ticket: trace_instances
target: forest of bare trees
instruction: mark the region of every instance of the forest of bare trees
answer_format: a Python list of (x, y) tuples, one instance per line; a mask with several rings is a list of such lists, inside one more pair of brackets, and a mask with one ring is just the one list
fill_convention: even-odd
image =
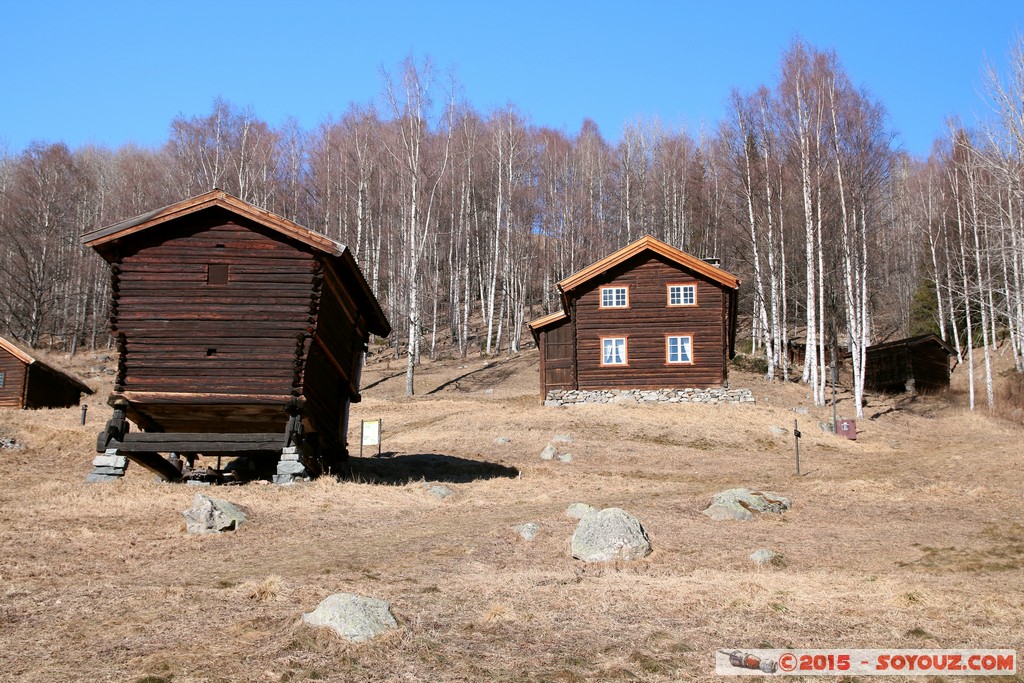
[[(28, 344), (66, 350), (107, 345), (107, 273), (101, 261), (78, 244), (81, 233), (217, 187), (339, 240), (351, 248), (396, 330), (388, 342), (407, 362), (407, 391), (413, 393), (414, 369), (422, 356), (515, 353), (525, 344), (524, 322), (559, 307), (555, 282), (647, 233), (700, 257), (720, 257), (723, 267), (743, 278), (741, 302), (748, 346), (770, 378), (802, 379), (821, 405), (834, 352), (849, 352), (857, 407), (864, 387), (864, 348), (875, 343), (933, 330), (954, 346), (971, 372), (970, 407), (976, 404), (973, 368), (984, 368), (985, 406), (993, 407), (992, 349), (1008, 343), (1019, 372), (1024, 368), (1024, 160), (1024, 44), (1012, 49), (1009, 73), (985, 72), (993, 118), (969, 127), (954, 119), (926, 161), (900, 151), (881, 103), (850, 81), (836, 55), (796, 40), (782, 56), (777, 83), (732, 95), (723, 121), (695, 137), (651, 119), (629, 122), (617, 144), (608, 142), (590, 120), (574, 135), (535, 126), (513, 106), (481, 114), (459, 98), (456, 84), (439, 80), (429, 63), (410, 60), (382, 76), (382, 97), (304, 131), (294, 120), (274, 128), (249, 111), (217, 99), (208, 115), (175, 118), (162, 148), (69, 148), (61, 143), (38, 143), (0, 155), (0, 332)], [(796, 344), (806, 349), (801, 364), (790, 368), (788, 351)]]

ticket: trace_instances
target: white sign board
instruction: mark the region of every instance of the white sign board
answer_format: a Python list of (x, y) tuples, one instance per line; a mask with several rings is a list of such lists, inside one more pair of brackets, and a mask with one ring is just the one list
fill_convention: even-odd
[(362, 431), (361, 444), (364, 446), (379, 446), (381, 442), (381, 420), (377, 420), (361, 421)]

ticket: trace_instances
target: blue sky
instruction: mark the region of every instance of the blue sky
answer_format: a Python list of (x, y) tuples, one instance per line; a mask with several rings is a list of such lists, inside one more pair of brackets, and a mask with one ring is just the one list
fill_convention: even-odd
[(63, 141), (74, 147), (92, 143), (114, 146), (129, 142), (151, 147), (165, 142), (172, 118), (207, 114), (218, 95), (277, 126), (290, 116), (310, 130), (331, 114), (380, 99), (382, 67), (392, 70), (408, 55), (429, 56), (442, 73), (453, 69), (468, 101), (482, 113), (512, 102), (534, 124), (576, 132), (585, 118), (593, 118), (607, 139), (617, 141), (624, 123), (643, 115), (696, 134), (701, 125), (716, 126), (732, 87), (745, 91), (776, 81), (780, 54), (797, 34), (818, 47), (835, 49), (853, 82), (870, 90), (885, 106), (902, 145), (913, 154), (926, 155), (948, 116), (958, 115), (969, 123), (984, 111), (981, 71), (986, 57), (1000, 68), (1012, 43), (1024, 28), (1024, 2), (900, 2), (638, 2), (302, 2), (219, 1), (49, 2), (45, 0), (0, 0), (0, 142), (15, 154), (32, 141)]

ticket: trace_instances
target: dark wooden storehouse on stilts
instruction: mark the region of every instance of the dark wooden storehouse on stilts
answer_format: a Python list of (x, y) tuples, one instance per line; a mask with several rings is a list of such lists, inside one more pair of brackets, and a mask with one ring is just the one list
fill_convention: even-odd
[(739, 278), (712, 264), (651, 237), (646, 236), (557, 283), (563, 309), (527, 323), (540, 349), (541, 398), (546, 399), (549, 392), (570, 391), (694, 388), (722, 387), (728, 381), (728, 360), (734, 355)]
[[(361, 367), (369, 335), (388, 336), (391, 327), (348, 248), (327, 237), (216, 189), (207, 193), (86, 234), (82, 239), (111, 265), (110, 322), (116, 341), (118, 367), (112, 396), (113, 417), (98, 439), (93, 481), (121, 475), (129, 458), (172, 480), (180, 478), (184, 460), (191, 464), (197, 455), (222, 457), (244, 455), (267, 471), (276, 463), (275, 482), (313, 476), (336, 467), (347, 456), (346, 439), (350, 402), (358, 402)], [(129, 430), (129, 420), (142, 431)]]
[(950, 357), (956, 356), (956, 351), (935, 334), (926, 334), (915, 337), (888, 342), (867, 347), (865, 363), (865, 386), (870, 390), (879, 392), (898, 393), (906, 391), (924, 393), (939, 391), (948, 387), (950, 382)]
[(31, 356), (28, 352), (6, 339), (0, 336), (0, 408), (61, 408), (79, 405), (82, 394), (93, 394), (93, 390), (79, 380)]

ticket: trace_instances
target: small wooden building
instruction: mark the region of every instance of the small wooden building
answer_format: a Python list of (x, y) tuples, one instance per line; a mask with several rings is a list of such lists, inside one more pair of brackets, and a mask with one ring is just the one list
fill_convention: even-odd
[(77, 379), (36, 359), (27, 352), (8, 340), (0, 336), (0, 407), (13, 408), (61, 408), (79, 405), (82, 394), (93, 394), (93, 390)]
[[(276, 460), (285, 448), (300, 449), (307, 474), (314, 475), (345, 457), (349, 404), (358, 400), (363, 355), (370, 335), (388, 336), (391, 327), (348, 248), (325, 236), (216, 190), (83, 235), (83, 243), (97, 251), (111, 266), (110, 325), (117, 342), (118, 369), (110, 401), (115, 415), (99, 438), (97, 450), (125, 455), (174, 480), (176, 466), (157, 453), (217, 455), (261, 454)], [(144, 433), (129, 433), (125, 418), (135, 423)]]
[(677, 249), (648, 235), (557, 283), (563, 310), (527, 323), (540, 349), (541, 398), (553, 390), (704, 388), (722, 386), (728, 380), (728, 361), (734, 354), (739, 279), (710, 263)]
[(956, 351), (935, 334), (926, 334), (910, 338), (898, 340), (871, 346), (866, 349), (865, 370), (865, 386), (871, 391), (897, 393), (906, 391), (926, 393), (938, 391), (950, 385), (950, 357), (956, 355)]

